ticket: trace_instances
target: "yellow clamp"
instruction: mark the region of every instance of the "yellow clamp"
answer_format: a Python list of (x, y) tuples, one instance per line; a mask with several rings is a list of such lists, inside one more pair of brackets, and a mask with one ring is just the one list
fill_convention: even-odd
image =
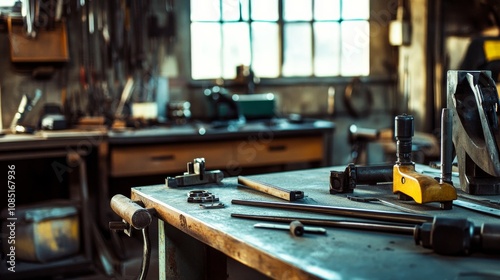
[(457, 199), (457, 194), (453, 185), (443, 182), (442, 183), (429, 176), (416, 172), (414, 165), (405, 165), (395, 164), (393, 170), (393, 193), (398, 194), (402, 194), (410, 197), (417, 203), (422, 204), (432, 202), (437, 202), (441, 203), (441, 209), (451, 209), (452, 205), (452, 201)]

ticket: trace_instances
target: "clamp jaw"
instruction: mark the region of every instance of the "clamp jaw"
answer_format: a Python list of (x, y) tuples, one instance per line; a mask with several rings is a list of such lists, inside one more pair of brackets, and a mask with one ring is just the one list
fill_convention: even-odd
[(398, 194), (399, 199), (404, 200), (408, 200), (408, 198), (412, 198), (417, 203), (422, 204), (432, 202), (439, 202), (442, 209), (448, 210), (452, 208), (452, 201), (457, 199), (457, 194), (455, 189), (451, 184), (444, 182), (439, 182), (434, 178), (427, 176), (415, 171), (415, 165), (401, 165), (395, 164), (393, 171), (393, 192)]

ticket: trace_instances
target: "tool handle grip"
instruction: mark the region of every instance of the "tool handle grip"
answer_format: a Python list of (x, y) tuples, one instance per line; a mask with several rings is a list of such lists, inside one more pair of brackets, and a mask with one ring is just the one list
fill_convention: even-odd
[(496, 223), (497, 224), (489, 224), (487, 223), (480, 226), (476, 231), (479, 232), (481, 244), (480, 244), (482, 252), (500, 254), (500, 224)]
[(294, 236), (302, 236), (304, 233), (304, 227), (303, 225), (300, 221), (296, 220), (295, 220), (290, 223), (290, 233)]
[(112, 210), (126, 222), (136, 229), (142, 229), (146, 227), (151, 223), (152, 219), (151, 215), (148, 210), (142, 207), (135, 202), (131, 200), (123, 195), (119, 194), (113, 196), (110, 203)]

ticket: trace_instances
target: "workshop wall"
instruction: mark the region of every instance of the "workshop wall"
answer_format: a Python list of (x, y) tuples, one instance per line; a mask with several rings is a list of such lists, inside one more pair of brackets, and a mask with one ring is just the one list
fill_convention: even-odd
[[(388, 127), (392, 125), (391, 118), (398, 109), (397, 103), (398, 95), (396, 88), (397, 56), (397, 48), (388, 44), (388, 24), (396, 15), (397, 0), (385, 1), (371, 0), (371, 28), (369, 36), (371, 52), (370, 65), (370, 76), (362, 79), (363, 85), (370, 90), (373, 99), (369, 114), (361, 117), (352, 117), (344, 102), (344, 92), (351, 78), (334, 78), (317, 83), (311, 83), (280, 85), (256, 85), (256, 92), (273, 92), (277, 98), (277, 114), (284, 116), (294, 113), (312, 117), (330, 118), (338, 123), (335, 140), (335, 151), (342, 153), (349, 150), (346, 127), (353, 123), (362, 124), (373, 128)], [(2, 91), (1, 107), (2, 111), (2, 123), (4, 128), (8, 127), (11, 121), (23, 94), (33, 94), (36, 89), (42, 89), (43, 97), (25, 122), (36, 126), (42, 105), (48, 103), (62, 104), (61, 96), (64, 90), (68, 95), (77, 94), (82, 91), (79, 78), (79, 49), (82, 45), (77, 12), (73, 9), (68, 15), (68, 35), (70, 51), (70, 59), (68, 63), (55, 65), (54, 74), (48, 78), (42, 79), (33, 78), (31, 65), (26, 66), (12, 63), (7, 55), (10, 50), (9, 37), (4, 24), (0, 33), (0, 50), (3, 55), (0, 59), (0, 84)], [(202, 94), (203, 88), (188, 86), (189, 46), (188, 30), (189, 28), (189, 16), (186, 9), (187, 1), (176, 1), (174, 9), (176, 28), (174, 41), (164, 42), (158, 75), (169, 78), (168, 98), (172, 101), (179, 100), (191, 101), (193, 117), (203, 118), (206, 114), (205, 98)], [(349, 155), (348, 153), (334, 155), (334, 163), (344, 164)], [(329, 88), (334, 88), (334, 108), (328, 108)], [(165, 13), (157, 13), (158, 21), (161, 25), (165, 20)], [(153, 0), (151, 5), (162, 5), (163, 1)], [(118, 91), (113, 94), (115, 105), (119, 96)], [(168, 44), (169, 54), (165, 54)], [(114, 81), (120, 81), (116, 76)]]

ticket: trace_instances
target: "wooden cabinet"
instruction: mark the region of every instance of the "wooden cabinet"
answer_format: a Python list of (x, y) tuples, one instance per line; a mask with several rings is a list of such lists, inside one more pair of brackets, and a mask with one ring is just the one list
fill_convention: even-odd
[(326, 155), (323, 145), (323, 140), (321, 136), (310, 136), (306, 137), (296, 137), (272, 139), (271, 141), (249, 142), (243, 142), (238, 144), (235, 148), (235, 158), (237, 163), (242, 167), (251, 166), (260, 166), (282, 164), (308, 162), (321, 162)]
[(249, 167), (260, 167), (293, 163), (325, 163), (328, 156), (324, 138), (321, 134), (311, 136), (300, 136), (272, 138), (258, 137), (250, 137), (240, 140), (232, 140), (205, 142), (177, 143), (122, 146), (113, 147), (110, 152), (111, 176), (116, 177), (141, 176), (159, 174), (169, 174), (182, 172), (186, 171), (186, 163), (200, 157), (205, 158), (207, 165), (207, 169), (231, 169)]
[(116, 147), (111, 150), (111, 177), (117, 177), (138, 176), (159, 174), (163, 174), (186, 171), (186, 164), (195, 158), (204, 157), (210, 169), (215, 168), (222, 168), (234, 158), (231, 143), (219, 142), (211, 142), (207, 143), (168, 144), (158, 144), (142, 146), (124, 146)]

